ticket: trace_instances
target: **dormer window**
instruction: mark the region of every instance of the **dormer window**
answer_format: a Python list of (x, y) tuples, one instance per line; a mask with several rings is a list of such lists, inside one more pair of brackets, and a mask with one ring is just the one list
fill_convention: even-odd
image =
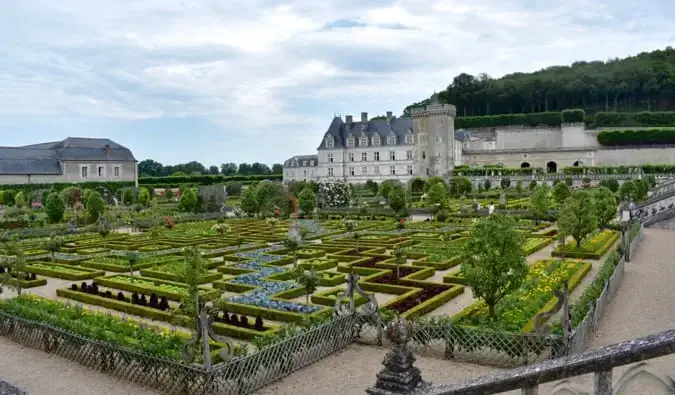
[(335, 142), (334, 137), (332, 136), (327, 136), (325, 140), (325, 147), (330, 149), (334, 148)]
[(349, 137), (347, 140), (347, 147), (351, 148), (355, 146), (355, 139), (353, 137)]
[(361, 136), (359, 145), (363, 147), (367, 146), (368, 144), (368, 138), (366, 137), (362, 137)]
[(413, 143), (413, 135), (411, 134), (407, 134), (405, 137), (405, 143), (409, 145), (412, 145)]
[(314, 161), (312, 161), (314, 160), (310, 161), (310, 166), (314, 166)]
[(373, 146), (379, 146), (381, 143), (380, 137), (376, 135), (372, 137), (371, 141)]
[(389, 137), (388, 135), (387, 144), (390, 145), (395, 145), (396, 143), (396, 136), (394, 135), (390, 135)]
[(302, 166), (305, 167), (307, 166), (307, 161), (303, 161), (303, 162)]

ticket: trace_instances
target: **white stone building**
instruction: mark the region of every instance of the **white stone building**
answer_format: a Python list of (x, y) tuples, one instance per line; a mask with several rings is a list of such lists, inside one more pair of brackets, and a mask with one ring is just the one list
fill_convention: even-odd
[[(468, 135), (462, 131), (455, 132), (454, 127), (455, 107), (451, 105), (440, 105), (436, 100), (424, 109), (416, 109), (410, 118), (406, 117), (396, 118), (388, 111), (385, 119), (368, 120), (368, 113), (362, 112), (360, 122), (355, 122), (350, 114), (343, 119), (335, 116), (324, 136), (317, 150), (318, 155), (294, 156), (284, 163), (284, 182), (299, 180), (339, 179), (351, 183), (363, 183), (369, 180), (380, 182), (386, 180), (398, 180), (406, 182), (417, 176), (445, 175), (461, 162), (462, 150)], [(317, 158), (315, 170), (312, 166), (304, 167), (298, 165), (306, 160), (301, 158)], [(312, 159), (306, 159), (308, 164)]]

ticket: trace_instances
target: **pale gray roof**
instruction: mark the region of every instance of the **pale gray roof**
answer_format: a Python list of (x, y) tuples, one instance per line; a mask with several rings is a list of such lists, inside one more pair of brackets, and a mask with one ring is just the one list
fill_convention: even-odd
[(314, 167), (318, 166), (318, 155), (297, 155), (292, 157), (285, 161), (283, 167)]
[(136, 160), (129, 149), (109, 139), (85, 138), (76, 138), (70, 137), (61, 141), (35, 144), (17, 147), (0, 147), (0, 174), (11, 175), (46, 174), (62, 174), (61, 161), (96, 161), (135, 162)]

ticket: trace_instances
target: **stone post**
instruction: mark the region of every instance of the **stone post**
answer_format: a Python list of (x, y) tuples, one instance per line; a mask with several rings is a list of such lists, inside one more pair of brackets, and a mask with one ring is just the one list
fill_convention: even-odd
[(407, 347), (407, 343), (412, 339), (414, 332), (414, 324), (397, 317), (386, 329), (387, 338), (394, 343), (394, 347), (386, 356), (383, 362), (384, 369), (377, 374), (377, 379), (374, 387), (368, 388), (365, 392), (371, 395), (384, 395), (407, 394), (430, 387), (430, 383), (424, 382), (420, 370), (414, 366), (415, 359), (412, 353)]

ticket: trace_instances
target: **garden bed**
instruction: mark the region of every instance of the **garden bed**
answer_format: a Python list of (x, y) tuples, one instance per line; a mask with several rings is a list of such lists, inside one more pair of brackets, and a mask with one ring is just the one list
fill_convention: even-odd
[(529, 255), (534, 253), (542, 249), (551, 244), (554, 240), (553, 238), (535, 237), (531, 237), (526, 239), (522, 247), (525, 255)]
[(605, 229), (594, 234), (582, 241), (581, 246), (576, 246), (574, 242), (568, 243), (567, 245), (556, 248), (551, 255), (557, 257), (562, 257), (582, 259), (599, 259), (606, 254), (619, 238), (619, 233), (611, 230)]
[(105, 272), (98, 270), (83, 268), (75, 266), (54, 264), (43, 262), (32, 262), (26, 266), (26, 272), (33, 273), (48, 277), (64, 279), (64, 280), (77, 281), (91, 279), (105, 275)]
[[(123, 275), (115, 275), (113, 276), (97, 278), (97, 282), (101, 285), (106, 287), (128, 291), (148, 294), (155, 293), (159, 296), (164, 296), (173, 301), (181, 301), (185, 294), (187, 288), (185, 284), (170, 281), (155, 279), (151, 279), (140, 277), (134, 277)], [(202, 288), (200, 291), (200, 298), (207, 300), (215, 299), (220, 295), (220, 291), (216, 289), (208, 289)]]

